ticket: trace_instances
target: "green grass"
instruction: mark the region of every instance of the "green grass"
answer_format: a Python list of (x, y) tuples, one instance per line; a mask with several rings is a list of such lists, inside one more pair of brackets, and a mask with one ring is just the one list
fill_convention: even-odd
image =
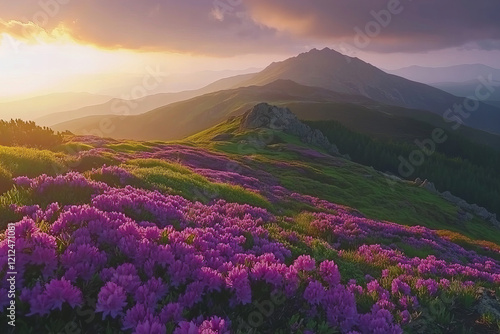
[(13, 183), (12, 182), (12, 174), (8, 171), (0, 166), (0, 194), (10, 189)]
[[(488, 223), (476, 218), (468, 222), (459, 222), (457, 216), (457, 208), (437, 195), (426, 190), (415, 186), (408, 182), (393, 182), (371, 168), (338, 158), (332, 163), (321, 163), (302, 157), (297, 153), (284, 149), (282, 144), (276, 144), (261, 148), (253, 148), (248, 151), (254, 164), (250, 167), (263, 169), (278, 177), (282, 185), (292, 191), (313, 196), (357, 209), (366, 216), (373, 219), (390, 221), (405, 225), (419, 225), (438, 230), (447, 230), (460, 233), (471, 238), (500, 243), (500, 232)], [(259, 134), (248, 132), (235, 137), (233, 141), (214, 145), (213, 147), (230, 155), (234, 159), (241, 159), (241, 155), (245, 153), (239, 142), (242, 138), (255, 137)], [(295, 138), (284, 134), (277, 134), (278, 141), (308, 147)], [(287, 168), (275, 166), (276, 162), (286, 162), (291, 166)]]
[(129, 161), (127, 164), (134, 175), (147, 184), (162, 191), (174, 194), (178, 194), (192, 200), (197, 200), (205, 203), (218, 198), (233, 202), (268, 208), (270, 207), (270, 203), (261, 195), (250, 191), (238, 186), (222, 183), (215, 183), (179, 164), (153, 159), (139, 159)]
[(9, 173), (14, 177), (21, 176), (35, 177), (44, 174), (52, 175), (66, 171), (67, 168), (65, 163), (66, 159), (65, 155), (56, 153), (50, 151), (19, 147), (8, 147), (0, 146), (0, 168)]
[[(319, 161), (301, 156), (298, 152), (288, 150), (286, 146), (291, 144), (311, 149), (296, 138), (279, 132), (269, 131), (239, 131), (239, 118), (234, 118), (195, 135), (180, 143), (188, 144), (224, 152), (231, 158), (252, 168), (264, 170), (276, 176), (284, 187), (296, 192), (314, 196), (336, 203), (354, 208), (370, 218), (390, 221), (406, 225), (420, 225), (439, 230), (446, 230), (459, 233), (469, 238), (490, 241), (500, 245), (500, 232), (482, 220), (475, 218), (468, 222), (458, 222), (456, 207), (438, 196), (407, 182), (393, 182), (372, 169), (349, 161), (337, 158), (327, 162)], [(130, 160), (125, 165), (137, 178), (138, 185), (184, 196), (189, 199), (205, 202), (220, 198), (231, 202), (244, 203), (256, 206), (270, 208), (270, 203), (261, 195), (238, 186), (222, 183), (215, 183), (179, 164), (154, 159)], [(7, 191), (12, 185), (10, 178), (23, 175), (33, 177), (43, 174), (63, 173), (68, 170), (67, 166), (80, 171), (118, 163), (112, 153), (96, 157), (89, 157), (74, 161), (63, 153), (15, 147), (0, 147), (0, 193)], [(150, 151), (152, 147), (165, 144), (161, 142), (141, 142), (125, 141), (107, 146), (114, 151), (129, 153), (144, 151)], [(229, 142), (211, 142), (211, 138), (220, 133), (230, 133), (235, 136)], [(92, 146), (67, 143), (56, 149), (61, 152), (66, 148), (86, 150)], [(256, 147), (251, 144), (252, 139), (264, 139), (269, 143), (268, 147)], [(288, 203), (285, 211), (293, 216), (303, 210), (294, 210), (294, 203)], [(278, 163), (288, 163), (288, 167), (279, 166)]]
[(87, 151), (93, 149), (94, 147), (90, 145), (77, 142), (69, 142), (62, 144), (52, 149), (52, 151), (56, 152), (60, 152), (68, 154), (75, 154), (82, 151)]
[(234, 118), (208, 129), (195, 134), (186, 138), (187, 141), (198, 142), (209, 142), (215, 136), (219, 134), (224, 133), (234, 134), (238, 131), (241, 118)]
[(417, 248), (414, 247), (402, 242), (396, 242), (395, 245), (397, 245), (399, 249), (401, 249), (404, 254), (409, 257), (414, 257), (425, 258), (430, 255), (436, 255), (436, 251), (432, 248), (431, 247)]
[[(440, 197), (408, 182), (389, 182), (386, 177), (372, 169), (340, 158), (307, 158), (298, 151), (288, 149), (287, 144), (310, 148), (294, 137), (275, 132), (268, 146), (245, 151), (246, 147), (240, 142), (268, 134), (260, 131), (239, 132), (233, 120), (220, 125), (216, 130), (226, 133), (232, 133), (236, 136), (227, 142), (213, 142), (209, 140), (218, 133), (213, 128), (190, 138), (188, 142), (176, 142), (225, 152), (229, 158), (254, 170), (267, 171), (276, 177), (282, 185), (292, 191), (317, 197), (354, 208), (370, 218), (390, 221), (405, 225), (421, 225), (437, 230), (439, 235), (450, 239), (463, 247), (497, 259), (500, 240), (500, 232), (482, 220), (475, 218), (468, 222), (458, 222), (456, 208)], [(319, 262), (327, 259), (335, 261), (341, 273), (343, 284), (354, 277), (358, 284), (367, 284), (366, 274), (379, 278), (383, 285), (389, 279), (380, 279), (382, 269), (390, 269), (390, 278), (400, 275), (403, 271), (386, 258), (380, 257), (369, 263), (355, 251), (359, 244), (341, 245), (342, 255), (331, 246), (336, 237), (332, 232), (323, 232), (311, 226), (315, 211), (327, 211), (287, 198), (273, 205), (261, 195), (235, 185), (213, 182), (180, 163), (176, 163), (155, 159), (135, 159), (119, 165), (132, 173), (135, 177), (127, 182), (134, 187), (159, 190), (165, 193), (178, 194), (190, 200), (196, 200), (206, 203), (219, 199), (266, 208), (276, 215), (276, 220), (264, 225), (272, 239), (280, 242), (293, 253), (285, 262), (289, 265), (300, 255), (309, 254)], [(89, 203), (92, 193), (91, 189), (78, 189), (62, 186), (51, 187), (41, 196), (33, 191), (12, 186), (11, 177), (18, 175), (36, 176), (43, 173), (52, 174), (51, 169), (63, 171), (66, 165), (77, 169), (86, 170), (108, 164), (119, 163), (113, 153), (87, 157), (79, 161), (74, 157), (48, 151), (0, 147), (0, 230), (4, 230), (9, 222), (17, 221), (22, 218), (8, 209), (10, 205), (44, 205), (57, 201), (62, 205)], [(450, 319), (451, 315), (461, 314), (454, 309), (447, 307), (446, 312), (436, 317), (426, 318), (421, 314), (403, 329), (418, 328), (424, 322), (427, 329), (446, 327), (454, 329), (458, 327)], [(423, 258), (436, 252), (430, 248), (416, 248), (404, 243), (399, 238), (372, 238), (366, 239), (367, 244), (375, 243), (396, 245), (406, 256)], [(150, 150), (157, 145), (166, 145), (161, 142), (137, 142), (126, 141), (107, 146), (116, 152), (131, 153)], [(471, 310), (475, 299), (470, 290), (456, 290), (456, 307)], [(363, 312), (369, 312), (374, 302), (369, 296), (358, 296), (358, 307)], [(138, 221), (153, 219), (147, 210), (143, 212), (124, 212)], [(115, 177), (97, 175), (91, 178), (103, 181), (113, 186), (121, 186)], [(434, 299), (419, 291), (424, 310), (433, 307)], [(250, 249), (256, 240), (248, 233), (243, 247)], [(42, 229), (50, 226), (48, 222), (37, 222)], [(58, 152), (67, 152), (60, 146)], [(87, 171), (86, 176), (93, 174)], [(489, 321), (486, 315), (484, 321)]]
[(284, 186), (291, 190), (325, 199), (340, 204), (355, 208), (370, 218), (390, 221), (405, 225), (420, 225), (439, 230), (444, 229), (461, 233), (472, 238), (486, 240), (500, 243), (500, 232), (487, 223), (477, 219), (464, 223), (459, 223), (457, 217), (457, 208), (442, 198), (424, 189), (413, 186), (408, 183), (389, 183), (385, 177), (368, 168), (352, 163), (347, 163), (347, 166), (326, 168), (312, 164), (305, 172), (292, 169), (275, 171), (275, 175), (279, 177)]
[(9, 207), (14, 204), (21, 206), (30, 205), (32, 204), (31, 197), (28, 191), (14, 187), (0, 196), (0, 230), (2, 231), (6, 228), (7, 224), (11, 222), (15, 222), (22, 218), (19, 215), (13, 212)]
[(116, 165), (120, 164), (120, 161), (116, 159), (112, 153), (105, 152), (98, 155), (89, 155), (83, 156), (70, 162), (69, 166), (76, 171), (83, 172), (102, 167), (104, 165), (110, 166), (112, 165)]
[[(300, 159), (300, 155), (296, 152), (286, 149), (285, 145), (290, 144), (312, 149), (312, 147), (303, 143), (298, 138), (276, 131), (268, 130), (245, 131), (239, 133), (229, 142), (214, 143), (209, 147), (232, 155), (234, 159), (239, 159), (243, 156), (251, 156), (257, 161), (266, 163), (272, 161), (294, 161)], [(265, 147), (259, 146), (256, 142), (264, 142), (269, 146)], [(320, 148), (314, 148), (315, 150), (322, 151)]]
[(151, 151), (151, 145), (147, 145), (144, 143), (134, 142), (130, 141), (126, 141), (116, 144), (110, 144), (106, 145), (106, 148), (108, 148), (118, 152), (128, 153), (141, 152), (147, 152)]

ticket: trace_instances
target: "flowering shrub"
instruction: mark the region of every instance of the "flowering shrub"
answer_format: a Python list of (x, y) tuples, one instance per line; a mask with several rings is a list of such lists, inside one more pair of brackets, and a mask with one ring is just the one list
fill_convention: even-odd
[[(267, 194), (278, 201), (293, 200), (315, 208), (316, 212), (297, 217), (280, 217), (278, 212), (245, 204), (231, 203), (215, 198), (207, 204), (191, 201), (181, 196), (137, 188), (127, 185), (134, 176), (125, 168), (103, 166), (84, 175), (76, 172), (55, 176), (19, 177), (14, 180), (17, 186), (29, 192), (34, 200), (34, 205), (11, 205), (10, 210), (23, 218), (15, 222), (18, 311), (19, 323), (36, 331), (63, 331), (56, 319), (82, 326), (84, 332), (105, 332), (106, 328), (117, 328), (126, 333), (228, 333), (249, 331), (305, 333), (400, 333), (422, 319), (429, 304), (445, 296), (461, 297), (465, 306), (476, 289), (497, 289), (500, 282), (500, 261), (468, 250), (431, 230), (420, 226), (410, 227), (365, 218), (351, 209), (312, 197), (290, 192), (268, 177)], [(183, 154), (192, 159), (188, 167), (217, 182), (228, 182), (254, 190), (261, 190), (259, 173), (242, 170), (241, 174), (214, 168), (228, 162), (221, 156), (209, 156), (199, 150), (183, 148)], [(8, 242), (6, 232), (0, 236), (0, 308), (4, 313), (8, 304), (7, 260)], [(140, 153), (145, 157), (173, 159), (175, 151), (155, 146), (153, 152)], [(53, 202), (56, 193), (85, 195)], [(82, 314), (93, 314), (91, 321), (81, 320)], [(371, 273), (362, 278), (350, 272)], [(430, 254), (415, 256), (412, 252), (424, 251)]]
[(125, 169), (121, 167), (115, 166), (109, 166), (103, 165), (101, 168), (92, 170), (91, 173), (91, 179), (98, 181), (106, 182), (107, 184), (121, 186), (126, 185), (132, 181), (134, 177), (130, 172)]

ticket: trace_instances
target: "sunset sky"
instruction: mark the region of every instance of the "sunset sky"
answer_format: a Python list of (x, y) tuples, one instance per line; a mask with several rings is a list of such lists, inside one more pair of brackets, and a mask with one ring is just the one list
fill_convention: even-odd
[[(125, 85), (144, 74), (147, 68), (159, 68), (164, 76), (208, 70), (214, 71), (255, 69), (264, 67), (273, 61), (281, 60), (313, 48), (330, 47), (351, 56), (356, 56), (381, 68), (393, 69), (411, 65), (444, 66), (467, 63), (482, 63), (500, 69), (500, 0), (417, 0), (359, 0), (355, 1), (325, 0), (221, 0), (211, 1), (189, 0), (20, 0), (0, 2), (0, 100), (57, 91), (80, 91), (101, 92), (109, 85)], [(192, 89), (206, 83), (192, 80)], [(168, 89), (176, 90), (173, 82)], [(212, 76), (224, 76), (222, 71)]]

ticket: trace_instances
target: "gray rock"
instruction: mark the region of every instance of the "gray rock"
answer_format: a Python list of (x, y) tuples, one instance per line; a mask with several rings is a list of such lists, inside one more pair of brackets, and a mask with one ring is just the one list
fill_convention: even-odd
[(479, 314), (488, 314), (492, 316), (496, 321), (500, 321), (500, 303), (493, 292), (485, 290), (484, 288), (481, 288), (479, 292), (480, 293), (479, 300), (478, 305), (477, 303), (476, 309)]
[(480, 218), (489, 222), (496, 227), (500, 228), (500, 223), (497, 219), (496, 214), (490, 212), (486, 209), (475, 204), (469, 204), (464, 200), (456, 196), (452, 195), (448, 190), (440, 194), (443, 198), (467, 212), (474, 214)]
[(435, 188), (434, 184), (426, 179), (420, 184), (420, 187), (424, 188), (433, 193), (438, 193), (437, 189)]
[(233, 138), (234, 136), (233, 134), (227, 133), (222, 133), (215, 136), (210, 140), (215, 141), (227, 141)]
[(457, 212), (457, 216), (458, 220), (460, 223), (464, 223), (470, 221), (473, 217), (473, 215), (471, 213), (467, 212), (460, 208), (459, 208)]
[(254, 148), (263, 148), (267, 146), (267, 143), (264, 141), (257, 138), (253, 138), (248, 141), (248, 145)]
[(383, 173), (381, 172), (382, 175), (387, 178), (393, 181), (397, 182), (401, 182), (404, 180), (399, 177), (389, 172)]
[(262, 128), (280, 131), (292, 135), (299, 137), (302, 142), (325, 149), (329, 153), (333, 155), (340, 155), (337, 147), (329, 142), (328, 138), (319, 130), (310, 128), (310, 127), (299, 120), (296, 115), (292, 113), (289, 109), (270, 105), (266, 103), (260, 103), (244, 114), (240, 125), (240, 129), (255, 129)]

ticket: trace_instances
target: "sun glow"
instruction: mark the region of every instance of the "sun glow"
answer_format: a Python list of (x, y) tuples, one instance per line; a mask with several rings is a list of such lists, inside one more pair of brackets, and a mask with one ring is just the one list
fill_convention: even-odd
[(82, 42), (73, 37), (73, 32), (62, 24), (48, 31), (32, 22), (4, 21), (0, 19), (0, 102), (60, 92), (85, 92), (115, 96), (119, 96), (125, 91), (129, 91), (152, 68), (161, 73), (165, 78), (163, 86), (157, 91), (150, 94), (200, 88), (216, 79), (205, 80), (203, 74), (191, 76), (188, 84), (182, 82), (183, 74), (197, 73), (208, 70), (215, 71), (238, 70), (245, 68), (268, 65), (269, 55), (228, 56), (222, 63), (219, 57), (163, 51), (130, 50), (117, 47), (109, 48), (102, 48)]
[(136, 63), (136, 58), (131, 52), (123, 51), (112, 51), (102, 50), (92, 46), (80, 45), (64, 37), (53, 41), (45, 41), (39, 40), (35, 43), (26, 42), (3, 32), (0, 41), (0, 97), (16, 95), (30, 95), (52, 90), (56, 87), (63, 85), (76, 76), (85, 76), (122, 71), (130, 71), (132, 64)]

